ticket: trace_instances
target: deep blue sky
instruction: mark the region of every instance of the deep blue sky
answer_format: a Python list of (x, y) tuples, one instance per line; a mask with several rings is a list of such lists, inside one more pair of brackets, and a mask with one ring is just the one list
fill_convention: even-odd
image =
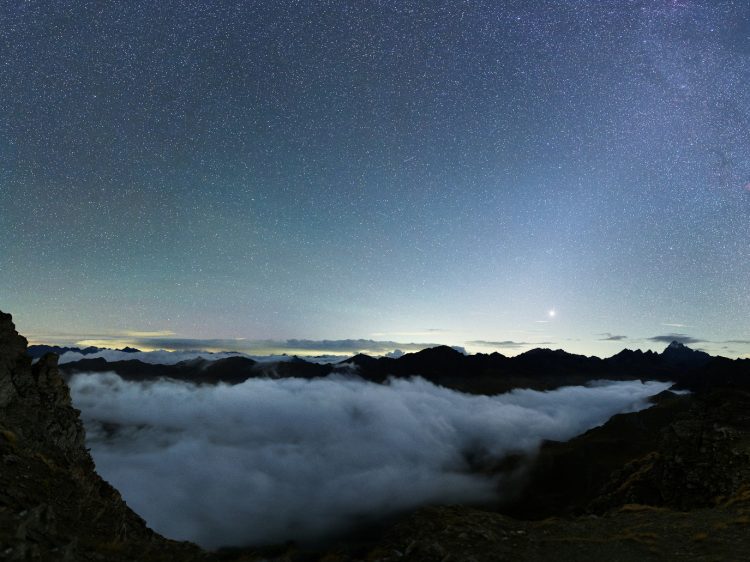
[(0, 4), (0, 307), (13, 313), (20, 328), (38, 341), (128, 340), (147, 347), (149, 336), (169, 338), (274, 340), (359, 338), (405, 342), (447, 343), (513, 354), (537, 344), (605, 355), (626, 346), (662, 348), (673, 337), (730, 357), (750, 353), (750, 3), (717, 0), (434, 2), (413, 1), (229, 2), (8, 2)]

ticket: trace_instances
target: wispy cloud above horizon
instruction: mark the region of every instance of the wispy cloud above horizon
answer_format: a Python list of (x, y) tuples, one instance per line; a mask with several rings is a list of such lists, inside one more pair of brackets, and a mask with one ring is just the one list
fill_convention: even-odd
[(448, 333), (449, 330), (438, 328), (428, 328), (423, 330), (407, 331), (395, 331), (391, 332), (387, 331), (374, 332), (370, 335), (375, 338), (394, 337), (413, 337), (433, 335), (437, 334)]
[(602, 337), (598, 341), (621, 341), (629, 339), (628, 336), (622, 335), (616, 335), (609, 332), (598, 334)]
[(550, 341), (530, 342), (507, 340), (499, 341), (477, 340), (465, 341), (466, 345), (471, 347), (473, 346), (493, 348), (498, 348), (519, 349), (527, 347), (543, 346), (548, 345), (555, 345), (555, 343)]
[(123, 334), (128, 337), (139, 338), (149, 338), (168, 337), (177, 335), (175, 332), (168, 330), (162, 330), (158, 331), (127, 331)]
[(690, 344), (695, 344), (706, 343), (707, 340), (690, 336), (682, 333), (671, 333), (669, 334), (659, 335), (647, 338), (648, 341), (662, 343), (670, 343), (674, 341), (687, 345)]

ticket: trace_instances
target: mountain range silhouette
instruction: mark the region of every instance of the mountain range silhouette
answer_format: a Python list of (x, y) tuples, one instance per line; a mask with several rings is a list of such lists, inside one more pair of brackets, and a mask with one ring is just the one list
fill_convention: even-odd
[(583, 384), (600, 379), (617, 380), (647, 379), (674, 382), (677, 388), (694, 390), (706, 385), (747, 386), (749, 382), (750, 359), (731, 359), (712, 356), (673, 340), (662, 353), (626, 349), (609, 358), (573, 354), (560, 350), (537, 348), (510, 358), (499, 353), (466, 355), (449, 346), (437, 346), (397, 357), (375, 357), (359, 354), (335, 364), (317, 364), (295, 357), (288, 361), (261, 362), (245, 357), (232, 357), (215, 360), (199, 358), (168, 365), (146, 363), (139, 360), (107, 361), (103, 358), (83, 359), (61, 365), (61, 371), (67, 376), (82, 372), (114, 372), (128, 380), (146, 380), (162, 377), (197, 383), (217, 383), (237, 384), (250, 378), (266, 377), (275, 378), (291, 377), (311, 379), (337, 373), (355, 375), (372, 382), (383, 383), (390, 377), (397, 378), (419, 376), (436, 384), (464, 392), (486, 394), (505, 392), (514, 388), (551, 389), (562, 386)]

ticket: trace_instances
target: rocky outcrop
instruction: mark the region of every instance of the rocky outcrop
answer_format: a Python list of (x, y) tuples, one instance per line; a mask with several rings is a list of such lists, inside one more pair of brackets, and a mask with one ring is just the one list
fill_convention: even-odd
[(84, 430), (77, 411), (72, 408), (69, 390), (57, 371), (57, 355), (46, 354), (32, 366), (31, 359), (25, 354), (27, 341), (16, 332), (10, 316), (0, 312), (0, 424), (6, 427), (6, 437), (13, 433), (16, 442), (23, 444), (26, 450), (63, 457), (71, 462), (81, 463), (89, 458), (84, 446)]
[(58, 372), (56, 355), (47, 354), (32, 366), (31, 358), (25, 353), (27, 341), (17, 333), (9, 315), (0, 312), (0, 560), (129, 560), (203, 560), (207, 556), (194, 545), (167, 540), (151, 531), (140, 517), (129, 509), (118, 492), (98, 476), (91, 458), (84, 445), (84, 430), (77, 412), (72, 406), (68, 388)]
[(750, 481), (750, 393), (736, 390), (718, 389), (690, 400), (690, 408), (676, 416), (660, 433), (658, 442), (652, 450), (628, 463), (613, 473), (597, 499), (592, 504), (593, 509), (600, 510), (630, 503), (636, 503), (670, 507), (683, 510), (714, 506), (739, 493)]
[(682, 413), (690, 410), (693, 399), (689, 396), (678, 396), (668, 390), (651, 399), (656, 403), (652, 407), (638, 412), (616, 415), (604, 424), (566, 442), (546, 441), (529, 465), (523, 492), (511, 503), (500, 506), (503, 512), (521, 518), (540, 519), (551, 516), (584, 514), (591, 511), (590, 505), (600, 497), (604, 488), (612, 479), (614, 474), (635, 459), (646, 458), (659, 448), (662, 431), (669, 426)]

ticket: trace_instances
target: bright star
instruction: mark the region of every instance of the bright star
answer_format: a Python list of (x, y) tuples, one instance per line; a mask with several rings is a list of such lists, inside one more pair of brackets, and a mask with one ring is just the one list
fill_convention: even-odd
[(556, 312), (555, 309), (551, 309), (550, 311), (549, 309), (548, 315), (550, 318), (554, 318), (556, 316)]

